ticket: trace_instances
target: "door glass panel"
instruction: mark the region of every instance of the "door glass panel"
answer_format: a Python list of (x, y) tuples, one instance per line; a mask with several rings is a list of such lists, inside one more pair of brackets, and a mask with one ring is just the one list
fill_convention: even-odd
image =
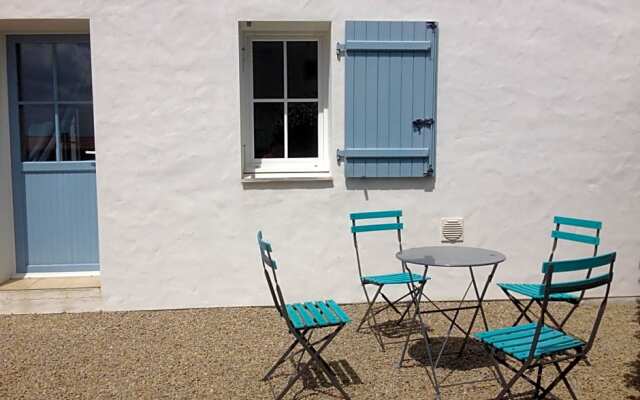
[(287, 116), (288, 128), (288, 158), (297, 158), (318, 157), (318, 104), (315, 102), (305, 102), (303, 103), (291, 102), (287, 104), (288, 110)]
[(284, 97), (284, 67), (283, 42), (253, 42), (253, 91), (254, 98), (259, 99), (269, 98), (276, 99), (280, 99)]
[(61, 155), (63, 161), (72, 161), (91, 160), (95, 159), (94, 150), (94, 136), (93, 111), (91, 105), (60, 105), (58, 111), (60, 135)]
[(19, 110), (20, 127), (22, 154), (22, 161), (56, 161), (56, 143), (54, 131), (54, 109), (53, 105), (20, 105)]
[(56, 67), (58, 90), (58, 99), (64, 101), (90, 101), (92, 98), (92, 90), (90, 49), (88, 43), (61, 43), (56, 45)]
[(305, 41), (293, 41), (287, 43), (287, 86), (288, 98), (318, 98), (318, 73), (317, 42)]
[(284, 103), (254, 103), (254, 150), (255, 158), (284, 158)]
[(46, 44), (19, 43), (17, 47), (18, 86), (19, 98), (20, 101), (49, 101), (53, 100), (53, 66), (52, 45)]

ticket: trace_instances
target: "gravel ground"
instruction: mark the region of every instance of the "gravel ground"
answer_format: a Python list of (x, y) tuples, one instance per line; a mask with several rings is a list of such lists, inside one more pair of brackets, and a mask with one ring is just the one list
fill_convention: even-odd
[[(273, 308), (219, 308), (170, 311), (136, 312), (109, 312), (76, 314), (0, 316), (0, 398), (41, 399), (146, 399), (167, 398), (270, 399), (282, 388), (294, 366), (287, 362), (270, 382), (261, 381), (261, 377), (289, 343), (286, 330)], [(326, 357), (341, 373), (347, 391), (355, 399), (378, 399), (433, 398), (433, 391), (426, 374), (420, 344), (415, 342), (409, 349), (410, 358), (404, 369), (393, 368), (400, 353), (402, 330), (384, 329), (387, 352), (380, 351), (370, 332), (356, 333), (352, 323), (338, 337), (325, 353)], [(597, 341), (590, 355), (591, 366), (581, 365), (570, 375), (579, 399), (640, 399), (640, 303), (610, 303)], [(473, 345), (461, 359), (446, 358), (439, 372), (447, 384), (490, 378), (489, 361), (478, 346)], [(326, 378), (314, 371), (297, 383), (286, 398), (313, 399), (337, 398), (337, 392), (326, 384)], [(499, 387), (494, 380), (477, 383), (451, 386), (443, 390), (444, 399), (488, 399), (496, 395)], [(486, 302), (486, 309), (490, 325), (495, 327), (512, 322), (516, 314), (508, 302)], [(568, 330), (584, 336), (589, 330), (595, 308), (588, 305), (581, 308)], [(437, 340), (445, 331), (445, 319), (433, 316), (430, 320), (431, 333)], [(364, 305), (345, 305), (348, 313), (356, 320), (363, 314)], [(554, 392), (558, 399), (571, 398), (562, 386)]]

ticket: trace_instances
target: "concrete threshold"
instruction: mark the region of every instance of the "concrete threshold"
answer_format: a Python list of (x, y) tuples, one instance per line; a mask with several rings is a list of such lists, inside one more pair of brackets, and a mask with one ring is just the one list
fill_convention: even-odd
[(86, 277), (33, 278), (13, 279), (0, 284), (0, 314), (28, 314), (76, 312), (91, 312), (103, 310), (103, 302), (100, 287), (99, 277)]

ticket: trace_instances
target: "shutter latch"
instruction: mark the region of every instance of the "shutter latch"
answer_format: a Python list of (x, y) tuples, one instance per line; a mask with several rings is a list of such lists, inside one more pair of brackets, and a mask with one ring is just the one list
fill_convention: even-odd
[(421, 118), (417, 119), (412, 122), (414, 129), (419, 130), (425, 127), (430, 127), (432, 126), (434, 122), (433, 118), (419, 119)]

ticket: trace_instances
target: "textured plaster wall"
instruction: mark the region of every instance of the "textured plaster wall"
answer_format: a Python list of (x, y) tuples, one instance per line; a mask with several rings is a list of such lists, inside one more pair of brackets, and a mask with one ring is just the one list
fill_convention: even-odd
[[(565, 214), (604, 220), (602, 251), (618, 250), (614, 295), (640, 295), (640, 112), (640, 3), (633, 1), (542, 1), (525, 4), (519, 2), (311, 0), (305, 2), (277, 1), (70, 1), (3, 0), (0, 15), (7, 18), (91, 18), (100, 236), (103, 291), (108, 308), (117, 309), (266, 304), (270, 301), (259, 265), (254, 234), (259, 227), (274, 244), (284, 288), (289, 299), (333, 297), (339, 301), (362, 301), (346, 213), (355, 210), (403, 208), (406, 218), (405, 245), (438, 244), (439, 219), (444, 216), (465, 217), (465, 245), (495, 248), (508, 256), (494, 280), (540, 280), (539, 265), (549, 252), (552, 215)], [(439, 20), (438, 178), (428, 181), (345, 181), (342, 168), (332, 162), (333, 183), (241, 185), (238, 20), (331, 20), (333, 45), (344, 37), (344, 21), (348, 19)], [(330, 94), (331, 117), (330, 154), (344, 144), (344, 63), (332, 58)], [(397, 268), (391, 236), (389, 241), (364, 240), (369, 273)], [(436, 270), (428, 289), (435, 298), (454, 298), (463, 291), (467, 277), (459, 272)], [(496, 287), (491, 286), (489, 297), (501, 297)]]
[[(13, 222), (12, 194), (11, 179), (10, 138), (9, 134), (7, 86), (6, 61), (5, 57), (0, 57), (0, 282), (4, 281), (10, 278), (15, 271), (15, 254)], [(0, 54), (6, 54), (5, 45), (6, 43), (4, 35), (0, 35)]]

